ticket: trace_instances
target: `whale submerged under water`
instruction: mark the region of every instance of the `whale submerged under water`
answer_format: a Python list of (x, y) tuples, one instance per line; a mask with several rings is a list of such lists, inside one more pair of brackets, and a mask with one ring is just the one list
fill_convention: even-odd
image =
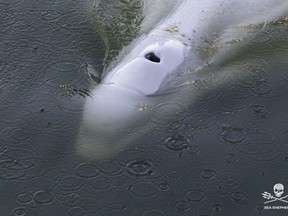
[[(232, 54), (246, 46), (262, 31), (268, 28), (270, 24), (288, 14), (288, 2), (284, 0), (199, 0), (159, 1), (145, 0), (143, 4), (143, 12), (145, 16), (142, 22), (140, 31), (142, 35), (135, 39), (125, 51), (126, 55), (120, 54), (118, 64), (104, 75), (100, 84), (94, 87), (91, 92), (91, 96), (86, 99), (84, 107), (83, 120), (79, 133), (76, 147), (79, 154), (85, 157), (95, 160), (107, 159), (126, 148), (137, 138), (153, 128), (153, 124), (175, 115), (191, 103), (192, 89), (184, 91), (176, 87), (188, 84), (192, 86), (197, 77), (206, 73), (208, 68), (214, 67), (219, 68), (223, 62), (228, 61)], [(221, 77), (219, 83), (230, 82)], [(182, 104), (184, 106), (173, 106), (174, 103)]]

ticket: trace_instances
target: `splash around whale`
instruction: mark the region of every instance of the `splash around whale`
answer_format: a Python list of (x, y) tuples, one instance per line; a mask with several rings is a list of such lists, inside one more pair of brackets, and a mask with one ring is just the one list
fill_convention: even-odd
[[(214, 67), (219, 68), (223, 62), (229, 61), (229, 55), (244, 47), (271, 23), (288, 14), (288, 2), (284, 0), (197, 0), (161, 1), (143, 0), (143, 12), (145, 16), (140, 29), (141, 36), (133, 41), (129, 47), (124, 49), (129, 50), (125, 57), (119, 56), (122, 60), (112, 69), (104, 73), (101, 83), (91, 90), (91, 96), (85, 100), (82, 125), (79, 131), (76, 147), (78, 153), (83, 156), (92, 160), (101, 160), (110, 158), (130, 145), (138, 138), (151, 131), (157, 122), (170, 118), (188, 107), (196, 96), (191, 89), (187, 91), (175, 90), (178, 86), (182, 86), (187, 83), (192, 86), (197, 77), (207, 73), (207, 68)], [(229, 82), (229, 76), (220, 76), (218, 84)], [(174, 91), (167, 91), (167, 89), (174, 89)], [(176, 107), (175, 104), (182, 104)]]

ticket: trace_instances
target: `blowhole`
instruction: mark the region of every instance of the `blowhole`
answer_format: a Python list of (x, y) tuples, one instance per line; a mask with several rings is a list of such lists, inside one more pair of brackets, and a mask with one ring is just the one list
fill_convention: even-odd
[(156, 63), (160, 63), (160, 58), (159, 57), (154, 54), (156, 53), (151, 52), (147, 54), (146, 53), (145, 58), (148, 60)]

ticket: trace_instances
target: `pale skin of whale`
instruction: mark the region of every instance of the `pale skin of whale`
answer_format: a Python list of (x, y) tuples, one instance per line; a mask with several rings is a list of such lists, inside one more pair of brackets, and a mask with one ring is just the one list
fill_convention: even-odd
[[(110, 158), (130, 145), (135, 139), (151, 130), (149, 116), (152, 112), (142, 112), (148, 108), (143, 105), (151, 104), (156, 107), (153, 111), (157, 112), (157, 101), (150, 102), (153, 95), (158, 94), (167, 79), (181, 69), (181, 65), (189, 65), (193, 68), (201, 68), (201, 65), (208, 61), (215, 62), (228, 51), (238, 46), (220, 46), (235, 39), (242, 41), (249, 40), (249, 32), (251, 28), (241, 28), (249, 26), (254, 26), (253, 32), (263, 29), (269, 23), (280, 18), (288, 13), (288, 1), (282, 0), (182, 0), (170, 5), (170, 13), (163, 16), (153, 29), (149, 24), (153, 15), (146, 14), (147, 18), (142, 23), (143, 35), (138, 38), (128, 47), (129, 53), (110, 71), (106, 72), (100, 84), (91, 90), (92, 96), (87, 98), (84, 105), (83, 120), (79, 133), (76, 148), (79, 154), (92, 160), (101, 160)], [(219, 48), (217, 52), (207, 57), (200, 56), (198, 49), (208, 42), (217, 41)], [(157, 13), (148, 5), (154, 4), (149, 0), (143, 1), (149, 13)], [(165, 7), (164, 1), (154, 1), (159, 5)], [(156, 116), (161, 116), (163, 109)], [(174, 112), (168, 109), (164, 112)]]

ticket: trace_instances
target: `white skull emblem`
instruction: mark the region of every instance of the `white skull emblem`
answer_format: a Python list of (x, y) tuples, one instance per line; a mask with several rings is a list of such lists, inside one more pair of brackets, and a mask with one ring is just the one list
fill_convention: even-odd
[(279, 183), (278, 183), (274, 185), (273, 189), (276, 197), (279, 197), (277, 198), (281, 197), (284, 192), (284, 188), (283, 184)]

